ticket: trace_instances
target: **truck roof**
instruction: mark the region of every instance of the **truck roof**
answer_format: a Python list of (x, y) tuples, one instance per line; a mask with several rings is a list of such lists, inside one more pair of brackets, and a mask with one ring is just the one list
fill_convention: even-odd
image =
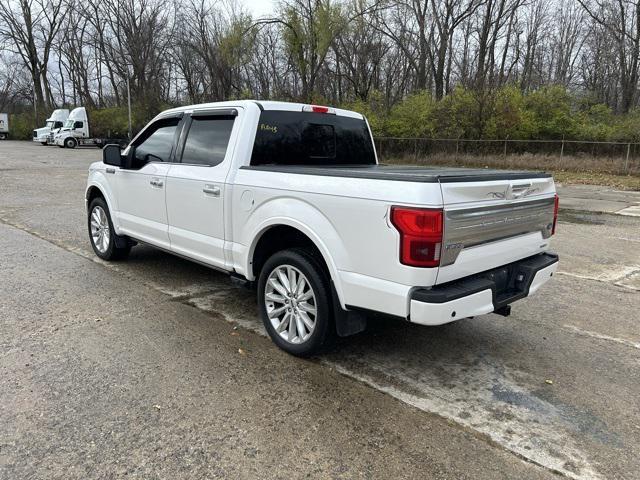
[[(257, 106), (262, 110), (295, 111), (302, 111), (304, 107), (310, 105), (301, 103), (277, 101), (247, 100), (235, 100), (233, 101), (215, 102), (191, 105), (178, 107), (164, 111), (160, 115), (179, 112), (202, 109), (224, 107), (242, 107), (246, 108), (252, 106)], [(334, 108), (336, 114), (339, 115), (362, 119), (364, 117), (359, 113), (342, 109)]]
[(55, 109), (50, 116), (46, 121), (64, 121), (68, 118), (69, 114), (69, 110), (67, 109)]

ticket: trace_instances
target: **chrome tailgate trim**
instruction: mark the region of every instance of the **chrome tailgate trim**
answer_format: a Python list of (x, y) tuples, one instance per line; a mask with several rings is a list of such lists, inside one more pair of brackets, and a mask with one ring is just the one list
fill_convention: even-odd
[(441, 267), (453, 264), (460, 253), (463, 249), (528, 233), (539, 231), (545, 239), (550, 237), (553, 223), (555, 201), (554, 197), (521, 202), (462, 209), (445, 210), (444, 227), (444, 244), (442, 250)]

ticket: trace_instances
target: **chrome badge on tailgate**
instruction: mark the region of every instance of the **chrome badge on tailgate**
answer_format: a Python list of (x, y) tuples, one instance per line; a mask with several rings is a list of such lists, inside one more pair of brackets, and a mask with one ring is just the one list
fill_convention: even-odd
[(507, 185), (505, 189), (501, 191), (492, 191), (487, 193), (487, 197), (495, 199), (509, 200), (514, 199), (518, 199), (526, 197), (538, 192), (540, 189), (536, 187), (532, 187), (532, 183), (526, 183), (522, 184), (511, 184)]

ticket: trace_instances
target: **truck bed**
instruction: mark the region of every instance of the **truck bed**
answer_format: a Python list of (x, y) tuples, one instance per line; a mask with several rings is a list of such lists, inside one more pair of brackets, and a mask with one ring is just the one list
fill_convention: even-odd
[(544, 172), (489, 169), (481, 169), (429, 166), (399, 166), (379, 164), (380, 165), (327, 166), (272, 165), (248, 166), (240, 167), (244, 169), (292, 174), (327, 176), (413, 182), (432, 183), (466, 182), (500, 180), (510, 180), (540, 178), (550, 178), (552, 174)]

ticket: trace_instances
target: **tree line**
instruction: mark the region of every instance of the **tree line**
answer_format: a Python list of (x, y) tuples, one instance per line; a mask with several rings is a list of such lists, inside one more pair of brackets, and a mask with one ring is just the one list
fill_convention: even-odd
[(277, 99), (350, 106), (367, 113), (377, 134), (420, 135), (479, 138), (508, 136), (525, 138), (593, 135), (600, 138), (637, 137), (640, 62), (640, 0), (345, 0), (281, 0), (271, 17), (255, 18), (238, 1), (192, 0), (0, 0), (0, 111), (35, 112), (41, 121), (54, 107), (83, 105), (97, 112), (120, 128), (129, 87), (137, 126), (167, 106), (242, 98)]

